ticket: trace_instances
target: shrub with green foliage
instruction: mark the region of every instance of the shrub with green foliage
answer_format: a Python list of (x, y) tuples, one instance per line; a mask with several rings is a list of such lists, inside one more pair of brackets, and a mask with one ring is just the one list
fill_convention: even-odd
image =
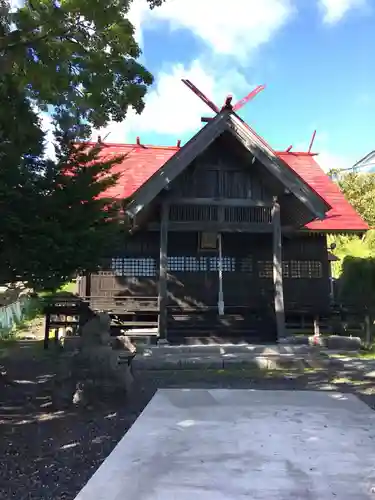
[[(368, 224), (370, 228), (375, 227), (375, 174), (346, 173), (348, 174), (338, 176), (338, 184), (346, 198)], [(343, 270), (343, 264), (346, 257), (353, 257), (363, 259), (375, 257), (375, 230), (370, 229), (364, 236), (352, 235), (337, 235), (329, 237), (328, 244), (336, 243), (335, 255), (341, 260), (332, 264), (334, 278), (339, 278)]]
[(344, 260), (342, 267), (342, 273), (340, 279), (340, 285), (339, 298), (342, 303), (353, 305), (364, 311), (375, 311), (375, 258), (361, 258), (348, 256)]

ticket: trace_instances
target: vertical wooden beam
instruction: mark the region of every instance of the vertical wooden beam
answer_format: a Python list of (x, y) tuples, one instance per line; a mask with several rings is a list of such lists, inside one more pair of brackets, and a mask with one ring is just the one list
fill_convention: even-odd
[(318, 315), (317, 314), (314, 318), (314, 334), (315, 336), (319, 336), (320, 334), (320, 326), (319, 319), (320, 319)]
[(223, 283), (223, 264), (222, 241), (222, 233), (219, 232), (217, 235), (218, 241), (218, 277), (219, 281), (218, 300), (218, 312), (219, 316), (223, 316), (224, 314), (224, 306)]
[(49, 347), (49, 335), (51, 318), (50, 317), (50, 313), (48, 312), (46, 312), (45, 317), (45, 322), (44, 341), (44, 348), (46, 351)]
[(273, 272), (274, 294), (275, 308), (277, 331), (277, 341), (286, 336), (285, 335), (285, 317), (284, 302), (283, 285), (282, 262), (282, 236), (281, 229), (280, 206), (276, 197), (274, 197), (272, 211), (273, 237)]
[[(91, 296), (91, 273), (87, 272), (85, 274), (85, 291), (84, 289), (85, 297), (87, 298)], [(89, 302), (90, 304), (90, 301)]]
[(159, 271), (159, 294), (158, 298), (159, 314), (159, 321), (158, 325), (159, 329), (159, 340), (166, 341), (167, 339), (167, 266), (167, 256), (168, 234), (169, 204), (163, 202), (161, 209), (160, 239), (160, 248)]

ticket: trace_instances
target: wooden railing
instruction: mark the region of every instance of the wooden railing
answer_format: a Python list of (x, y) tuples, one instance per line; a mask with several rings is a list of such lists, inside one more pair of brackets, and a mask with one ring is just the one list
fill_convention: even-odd
[(114, 330), (138, 327), (139, 328), (155, 328), (158, 324), (158, 318), (159, 310), (157, 297), (140, 297), (118, 296), (102, 297), (104, 296), (90, 296), (86, 297), (70, 296), (63, 297), (59, 296), (45, 298), (43, 309), (46, 318), (45, 325), (45, 330), (44, 347), (48, 349), (50, 329), (55, 329), (55, 341), (57, 344), (59, 338), (58, 331), (61, 327), (66, 328), (70, 327), (73, 332), (77, 334), (82, 326), (89, 318), (93, 314), (99, 312), (106, 312), (111, 316), (112, 320), (111, 326)]
[(82, 297), (82, 300), (89, 304), (91, 309), (97, 311), (103, 311), (116, 314), (122, 314), (136, 312), (158, 312), (158, 297), (136, 296), (138, 297), (130, 296), (117, 296), (113, 295), (111, 296), (86, 296)]

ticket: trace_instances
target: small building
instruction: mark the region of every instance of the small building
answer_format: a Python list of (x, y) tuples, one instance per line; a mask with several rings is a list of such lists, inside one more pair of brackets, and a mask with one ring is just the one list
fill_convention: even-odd
[(127, 200), (126, 212), (131, 221), (131, 234), (124, 235), (123, 245), (107, 258), (99, 272), (90, 275), (81, 281), (80, 295), (90, 296), (92, 307), (101, 308), (104, 301), (108, 310), (118, 317), (125, 327), (156, 327), (160, 338), (175, 343), (190, 337), (212, 337), (233, 340), (240, 338), (260, 342), (275, 341), (285, 335), (285, 324), (289, 317), (301, 310), (313, 317), (330, 314), (330, 270), (326, 236), (333, 233), (363, 233), (369, 228), (344, 197), (337, 186), (322, 170), (312, 152), (275, 151), (228, 106), (224, 106), (206, 125), (183, 146), (166, 147), (137, 144), (104, 144), (101, 154), (106, 157), (125, 154), (124, 161), (113, 168), (122, 174), (116, 187), (111, 189), (111, 196)]
[(353, 172), (370, 173), (374, 173), (375, 169), (375, 151), (372, 151), (369, 153), (364, 157), (355, 163), (351, 169)]

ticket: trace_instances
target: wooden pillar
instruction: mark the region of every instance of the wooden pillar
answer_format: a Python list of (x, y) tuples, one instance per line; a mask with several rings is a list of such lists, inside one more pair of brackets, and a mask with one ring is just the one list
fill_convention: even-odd
[(163, 340), (166, 341), (167, 337), (167, 263), (168, 228), (169, 210), (169, 204), (163, 203), (161, 210), (160, 239), (160, 248), (159, 271), (159, 294), (158, 298), (159, 316), (159, 321), (158, 325), (159, 329), (159, 340)]
[(91, 273), (87, 272), (85, 274), (85, 287), (84, 291), (86, 300), (90, 303), (89, 297), (91, 296)]
[(49, 339), (50, 321), (50, 313), (48, 312), (46, 312), (45, 317), (45, 322), (44, 341), (44, 349), (47, 350), (49, 346)]
[(319, 337), (320, 335), (320, 329), (319, 316), (316, 315), (314, 318), (314, 337)]
[(274, 294), (275, 309), (277, 330), (277, 341), (286, 336), (285, 335), (285, 318), (284, 303), (283, 284), (282, 261), (282, 235), (281, 230), (280, 207), (276, 196), (273, 201), (272, 215), (273, 233), (273, 272)]

